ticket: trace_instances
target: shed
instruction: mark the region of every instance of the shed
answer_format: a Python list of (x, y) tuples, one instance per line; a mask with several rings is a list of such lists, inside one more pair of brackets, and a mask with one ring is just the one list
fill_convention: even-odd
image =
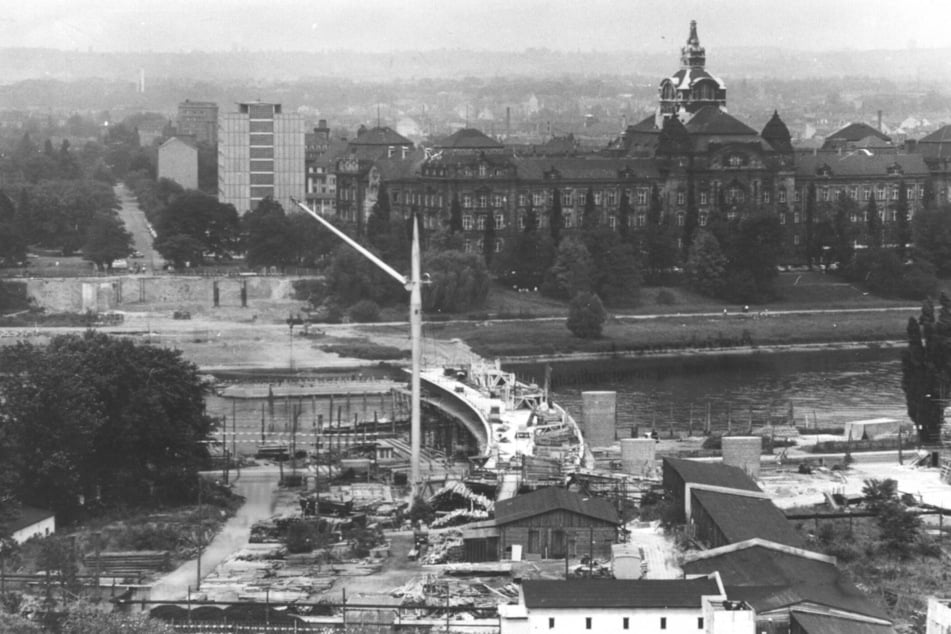
[(846, 422), (844, 429), (844, 436), (850, 437), (854, 440), (870, 440), (887, 435), (897, 435), (901, 427), (901, 422), (893, 418), (877, 418), (865, 420)]
[(510, 552), (513, 545), (519, 545), (527, 558), (559, 558), (589, 553), (597, 558), (609, 558), (611, 546), (616, 540), (620, 520), (616, 509), (607, 499), (582, 495), (557, 487), (550, 487), (497, 502), (495, 523), (499, 531), (498, 545), (501, 553)]
[[(689, 555), (682, 567), (686, 576), (707, 574), (717, 571), (730, 598), (745, 601), (753, 608), (757, 616), (758, 631), (766, 629), (772, 624), (790, 624), (792, 611), (804, 611), (827, 614), (835, 614), (851, 627), (854, 622), (880, 625), (885, 629), (874, 630), (877, 634), (892, 633), (892, 625), (886, 613), (874, 604), (838, 570), (835, 558), (798, 548), (754, 538), (746, 541)], [(863, 630), (863, 634), (870, 634), (873, 630)]]
[(765, 495), (748, 495), (754, 492), (726, 492), (692, 488), (691, 521), (696, 528), (696, 538), (713, 548), (756, 538), (795, 547), (805, 547), (804, 540), (788, 521), (784, 513)]
[(18, 513), (8, 526), (12, 538), (16, 543), (21, 544), (34, 537), (43, 537), (55, 533), (55, 514), (51, 511), (28, 506), (21, 506)]
[(719, 463), (710, 463), (693, 460), (665, 457), (663, 461), (663, 488), (677, 503), (680, 522), (686, 521), (688, 501), (686, 494), (687, 484), (702, 485), (724, 489), (734, 489), (744, 491), (762, 492), (761, 488), (756, 483), (743, 469)]

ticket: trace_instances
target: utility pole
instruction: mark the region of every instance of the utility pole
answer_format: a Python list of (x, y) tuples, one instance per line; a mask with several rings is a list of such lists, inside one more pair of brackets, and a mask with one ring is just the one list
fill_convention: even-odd
[(202, 492), (201, 494), (202, 480), (200, 473), (198, 476), (198, 520), (197, 543), (198, 550), (196, 562), (196, 592), (200, 591), (201, 577), (201, 562), (202, 550), (203, 532), (202, 515)]
[(339, 237), (378, 267), (399, 282), (410, 293), (409, 316), (411, 335), (411, 444), (411, 457), (410, 474), (412, 497), (416, 497), (420, 484), (420, 452), (421, 446), (420, 395), (421, 336), (422, 330), (420, 257), (418, 220), (413, 216), (413, 236), (411, 252), (411, 274), (409, 279), (391, 267), (352, 238), (296, 199), (291, 197), (291, 201)]

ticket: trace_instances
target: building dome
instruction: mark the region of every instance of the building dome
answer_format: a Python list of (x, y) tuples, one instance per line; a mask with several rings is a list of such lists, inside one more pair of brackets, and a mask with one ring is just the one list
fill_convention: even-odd
[(762, 138), (768, 142), (776, 151), (783, 153), (792, 153), (791, 135), (786, 125), (779, 116), (776, 110), (773, 115), (764, 127), (761, 133)]
[(664, 117), (683, 112), (692, 113), (705, 106), (716, 106), (724, 109), (726, 105), (726, 87), (722, 81), (705, 70), (705, 49), (700, 45), (696, 22), (691, 20), (689, 36), (685, 46), (681, 50), (681, 68), (671, 76), (662, 80), (660, 87), (660, 100), (659, 115)]

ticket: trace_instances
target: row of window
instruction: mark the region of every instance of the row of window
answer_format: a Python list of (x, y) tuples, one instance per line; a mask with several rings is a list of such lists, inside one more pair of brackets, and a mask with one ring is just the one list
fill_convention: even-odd
[[(589, 630), (593, 630), (594, 621), (594, 617), (585, 617), (585, 629)], [(668, 622), (667, 617), (659, 617), (659, 626), (661, 630), (666, 630)], [(622, 629), (626, 630), (630, 629), (630, 617), (622, 617)], [(556, 617), (548, 617), (548, 629), (555, 629), (556, 625)], [(697, 617), (697, 630), (704, 630), (704, 617)], [(604, 620), (608, 620), (606, 616)]]
[[(837, 187), (822, 186), (816, 189), (816, 197), (819, 202), (833, 202), (838, 199), (840, 194), (843, 193), (852, 200), (859, 200), (860, 190), (859, 186)], [(899, 197), (899, 184), (877, 184), (874, 188), (876, 200), (890, 200), (897, 201)], [(924, 184), (906, 186), (906, 196), (909, 201), (924, 197)], [(873, 190), (873, 186), (863, 186), (861, 190), (861, 199), (866, 202), (870, 200)], [(806, 189), (801, 192), (797, 189), (794, 200), (799, 203), (806, 194)]]
[[(480, 253), (483, 251), (484, 241), (480, 239), (478, 240), (472, 240), (466, 239), (464, 242), (464, 250), (468, 253)], [(494, 251), (498, 253), (502, 252), (504, 247), (504, 239), (500, 238), (494, 239)]]
[[(823, 187), (817, 189), (817, 200), (824, 202), (834, 202), (842, 191), (852, 200), (858, 200), (861, 192), (862, 200), (869, 201), (874, 188), (852, 186), (843, 188)], [(462, 207), (468, 209), (474, 208), (505, 207), (508, 197), (504, 194), (494, 194), (484, 193), (474, 194), (464, 193), (461, 198)], [(552, 203), (552, 190), (518, 193), (518, 207), (528, 206), (529, 195), (534, 207), (546, 207)], [(418, 204), (430, 207), (443, 207), (444, 201), (442, 194), (407, 192), (405, 198), (406, 204)], [(561, 190), (561, 202), (563, 207), (583, 206), (586, 198), (586, 190)], [(593, 191), (595, 206), (607, 205), (613, 207), (619, 204), (619, 192), (615, 190)], [(897, 184), (887, 185), (878, 184), (874, 189), (877, 200), (899, 200), (899, 189)], [(731, 185), (724, 190), (724, 199), (731, 204), (746, 202), (747, 191), (739, 185)], [(650, 188), (639, 188), (634, 190), (626, 190), (629, 200), (640, 206), (647, 205), (650, 197)], [(713, 192), (704, 190), (699, 192), (699, 205), (706, 206), (714, 201), (719, 184), (714, 183)], [(906, 186), (907, 199), (914, 200), (924, 196), (924, 184)], [(771, 203), (771, 193), (767, 189), (757, 193), (759, 183), (754, 183), (753, 199), (759, 194), (764, 204)], [(676, 205), (682, 207), (686, 205), (686, 193), (679, 190), (676, 194)], [(781, 187), (777, 192), (777, 202), (784, 205), (787, 201), (787, 191)], [(799, 190), (795, 190), (794, 202), (801, 202), (804, 194)], [(393, 204), (400, 204), (400, 192), (392, 192)]]

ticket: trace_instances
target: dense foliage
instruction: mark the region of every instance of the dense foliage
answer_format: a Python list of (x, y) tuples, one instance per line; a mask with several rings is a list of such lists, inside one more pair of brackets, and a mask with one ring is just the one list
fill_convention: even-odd
[(602, 333), (603, 325), (607, 316), (600, 298), (595, 294), (585, 291), (577, 294), (573, 297), (569, 305), (569, 312), (566, 324), (567, 328), (577, 337), (585, 339), (590, 338), (599, 338)]
[(933, 443), (939, 441), (944, 407), (951, 392), (951, 300), (942, 292), (940, 299), (940, 308), (937, 317), (931, 300), (925, 300), (919, 318), (909, 318), (907, 327), (908, 345), (902, 353), (902, 387), (905, 394), (907, 413), (916, 426), (922, 442)]
[(205, 386), (194, 365), (183, 360), (180, 352), (141, 344), (88, 331), (85, 335), (55, 336), (46, 347), (25, 343), (0, 349), (0, 365), (5, 369), (0, 378), (0, 484), (6, 484), (22, 502), (54, 510), (64, 521), (102, 505), (183, 501), (196, 491), (196, 472), (208, 456), (204, 443), (213, 429), (213, 421), (204, 411)]

